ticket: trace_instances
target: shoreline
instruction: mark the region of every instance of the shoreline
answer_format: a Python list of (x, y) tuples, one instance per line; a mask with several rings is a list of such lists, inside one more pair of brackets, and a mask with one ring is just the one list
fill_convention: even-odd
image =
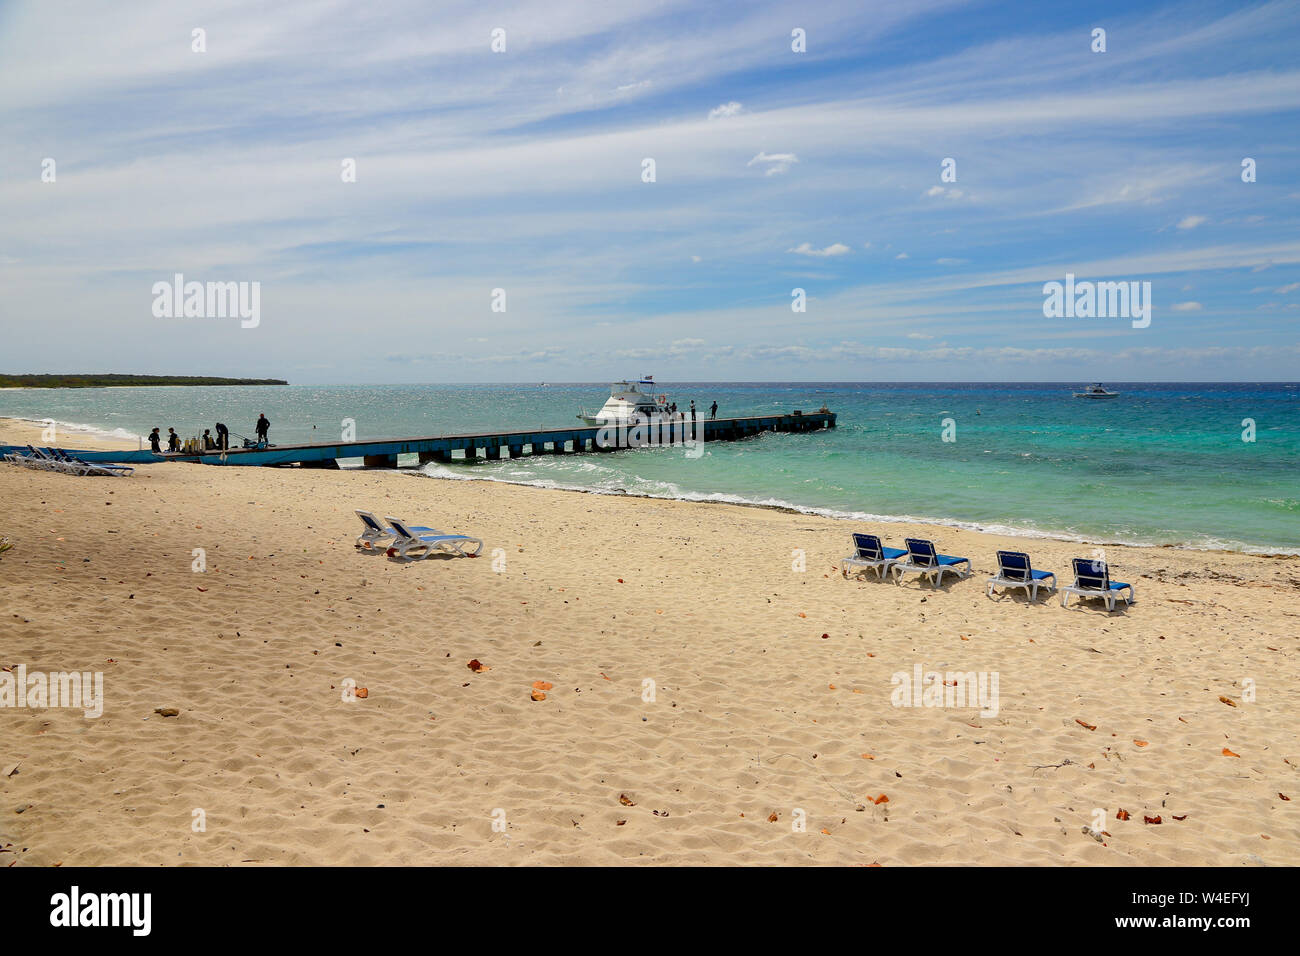
[[(1300, 557), (1300, 550), (1277, 550), (1270, 546), (1242, 542), (1240, 547), (1212, 547), (1188, 543), (1161, 544), (1138, 541), (1114, 540), (1000, 524), (994, 525), (955, 518), (900, 515), (853, 514), (830, 508), (750, 501), (728, 493), (685, 493), (679, 496), (657, 495), (641, 492), (617, 491), (556, 484), (544, 479), (532, 481), (472, 475), (432, 474), (423, 468), (446, 468), (432, 463), (427, 466), (397, 470), (402, 475), (454, 482), (475, 481), (596, 495), (691, 503), (725, 504), (860, 524), (921, 525), (1009, 537), (1028, 542), (1045, 541), (1104, 547), (1158, 548), (1209, 554), (1237, 554), (1255, 557), (1283, 559)], [(55, 424), (91, 446), (83, 450), (122, 450), (129, 447), (130, 439), (107, 434), (96, 426), (55, 421)], [(0, 416), (0, 444), (44, 444), (38, 440), (44, 421)], [(347, 472), (364, 470), (348, 467), (340, 470)]]
[(862, 524), (921, 525), (1034, 541), (1047, 541), (1106, 547), (1124, 547), (1150, 549), (1168, 549), (1198, 553), (1243, 555), (1252, 557), (1286, 559), (1300, 558), (1300, 551), (1253, 551), (1249, 545), (1242, 548), (1220, 548), (1183, 544), (1161, 544), (1118, 540), (1108, 541), (1095, 538), (1006, 526), (993, 527), (959, 519), (909, 516), (853, 515), (832, 509), (773, 504), (722, 497), (678, 497), (620, 490), (595, 489), (481, 476), (454, 476), (426, 473), (419, 468), (378, 470), (433, 480), (450, 481), (477, 481), (548, 490), (605, 496), (700, 504), (731, 505), (738, 507), (761, 509), (787, 514)]

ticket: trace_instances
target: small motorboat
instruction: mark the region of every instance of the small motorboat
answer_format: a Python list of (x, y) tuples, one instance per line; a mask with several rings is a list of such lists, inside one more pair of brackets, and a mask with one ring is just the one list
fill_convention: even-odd
[(1077, 398), (1096, 399), (1113, 399), (1119, 397), (1120, 393), (1108, 390), (1098, 382), (1087, 387), (1084, 391), (1073, 393), (1073, 397)]

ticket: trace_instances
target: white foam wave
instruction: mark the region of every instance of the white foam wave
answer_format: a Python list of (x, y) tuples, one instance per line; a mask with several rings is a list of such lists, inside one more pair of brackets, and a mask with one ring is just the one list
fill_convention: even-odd
[(1189, 540), (1172, 535), (1166, 540), (1130, 533), (1085, 535), (1074, 532), (995, 522), (975, 522), (945, 517), (907, 514), (891, 515), (802, 505), (774, 497), (762, 498), (726, 493), (695, 492), (681, 488), (674, 483), (626, 475), (595, 463), (578, 463), (585, 472), (602, 472), (620, 487), (610, 487), (561, 481), (550, 478), (511, 476), (485, 473), (481, 467), (470, 469), (450, 469), (443, 465), (429, 463), (412, 473), (418, 476), (451, 480), (478, 480), (559, 490), (611, 495), (625, 495), (673, 500), (722, 503), (776, 509), (846, 521), (898, 524), (925, 524), (1020, 538), (1090, 543), (1102, 542), (1115, 545), (1138, 547), (1175, 547), (1186, 550), (1229, 551), (1251, 554), (1300, 555), (1300, 551), (1292, 546), (1269, 547), (1207, 536)]
[[(28, 423), (39, 426), (47, 426), (52, 423), (55, 427), (57, 432), (64, 432), (75, 435), (81, 434), (103, 439), (124, 440), (136, 441), (143, 440), (144, 436), (129, 431), (119, 427), (109, 429), (84, 423), (71, 422), (55, 419), (12, 416), (14, 420)], [(62, 439), (55, 439), (61, 444)]]

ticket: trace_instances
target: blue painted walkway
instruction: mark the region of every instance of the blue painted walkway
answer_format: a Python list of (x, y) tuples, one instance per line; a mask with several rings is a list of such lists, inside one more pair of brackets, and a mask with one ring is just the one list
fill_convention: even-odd
[[(319, 467), (334, 467), (338, 459), (362, 459), (367, 466), (397, 467), (397, 455), (418, 455), (420, 461), (463, 461), (452, 453), (461, 452), (468, 457), (518, 457), (524, 454), (554, 454), (615, 451), (620, 448), (672, 443), (680, 447), (684, 438), (707, 441), (738, 440), (764, 431), (795, 432), (835, 428), (836, 414), (829, 412), (678, 422), (668, 425), (648, 427), (640, 434), (630, 429), (604, 429), (589, 426), (541, 430), (380, 439), (343, 443), (275, 446), (267, 448), (230, 448), (226, 453), (188, 454), (156, 454), (151, 451), (82, 451), (66, 449), (71, 454), (86, 461), (143, 464), (177, 461), (217, 465), (274, 466), (297, 464)], [(26, 452), (25, 447), (0, 446), (0, 456), (15, 451)]]

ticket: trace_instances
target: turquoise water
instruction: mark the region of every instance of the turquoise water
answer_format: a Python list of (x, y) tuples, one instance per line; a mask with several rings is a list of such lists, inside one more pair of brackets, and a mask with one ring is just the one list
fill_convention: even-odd
[[(681, 407), (718, 401), (722, 418), (828, 406), (840, 416), (836, 430), (805, 434), (769, 434), (734, 443), (709, 443), (702, 458), (688, 458), (682, 449), (645, 449), (618, 453), (425, 466), (433, 476), (484, 478), (599, 491), (779, 505), (866, 521), (920, 520), (1023, 534), (1129, 543), (1300, 553), (1300, 386), (1293, 384), (1108, 383), (1122, 397), (1100, 403), (1070, 397), (1081, 384), (963, 384), (699, 383), (661, 387)], [(579, 407), (597, 409), (608, 395), (607, 385), (336, 386), (146, 388), (0, 391), (0, 416), (74, 423), (118, 435), (142, 435), (155, 425), (191, 436), (221, 419), (236, 433), (251, 435), (258, 412), (268, 414), (273, 442), (340, 441), (343, 418), (355, 419), (357, 439), (573, 425)], [(1246, 418), (1255, 420), (1256, 441), (1241, 440)], [(943, 442), (944, 418), (955, 424), (955, 441)], [(63, 434), (60, 443), (75, 447), (75, 435)]]

